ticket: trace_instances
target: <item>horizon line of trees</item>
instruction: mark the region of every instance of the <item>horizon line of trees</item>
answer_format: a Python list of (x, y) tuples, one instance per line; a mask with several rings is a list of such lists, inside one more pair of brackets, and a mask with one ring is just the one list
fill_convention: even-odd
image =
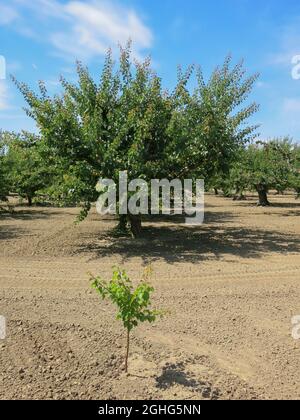
[(300, 194), (300, 145), (294, 142), (288, 137), (272, 139), (264, 143), (260, 140), (249, 144), (241, 148), (236, 160), (232, 164), (227, 178), (224, 179), (221, 174), (214, 177), (209, 186), (218, 194), (220, 189), (226, 197), (233, 197), (234, 200), (244, 200), (246, 191), (255, 191), (258, 195), (258, 205), (263, 206), (269, 206), (268, 194), (270, 190), (275, 190), (277, 194), (284, 194), (285, 191), (290, 190), (295, 192), (295, 198), (299, 198)]

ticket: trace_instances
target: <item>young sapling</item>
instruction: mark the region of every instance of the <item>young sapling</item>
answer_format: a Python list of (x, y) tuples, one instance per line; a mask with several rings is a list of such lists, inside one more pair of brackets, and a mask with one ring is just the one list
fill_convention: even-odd
[(92, 287), (98, 292), (103, 299), (108, 299), (117, 306), (117, 319), (121, 320), (126, 331), (125, 373), (128, 373), (128, 361), (130, 341), (130, 332), (140, 323), (147, 321), (151, 323), (155, 321), (157, 317), (160, 317), (164, 315), (164, 311), (154, 310), (150, 308), (151, 304), (150, 298), (154, 289), (146, 280), (152, 271), (150, 267), (140, 282), (135, 289), (132, 282), (124, 270), (118, 269), (114, 269), (112, 279), (108, 282), (98, 277), (91, 276)]

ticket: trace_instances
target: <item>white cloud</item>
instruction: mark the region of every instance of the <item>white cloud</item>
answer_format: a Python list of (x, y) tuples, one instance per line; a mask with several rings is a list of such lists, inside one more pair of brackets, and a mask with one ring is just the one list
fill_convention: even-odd
[(134, 41), (135, 55), (139, 55), (141, 50), (152, 47), (152, 32), (142, 22), (135, 11), (120, 6), (97, 1), (90, 2), (74, 1), (70, 1), (66, 5), (61, 7), (61, 12), (60, 17), (67, 21), (68, 23), (63, 31), (54, 32), (50, 37), (50, 40), (57, 50), (65, 54), (78, 57), (89, 58), (98, 55), (103, 55), (106, 51), (108, 46), (116, 47), (118, 43), (125, 44), (129, 38)]
[(5, 4), (0, 4), (0, 25), (5, 25), (10, 24), (16, 20), (19, 16), (17, 11), (15, 8), (8, 6)]
[(145, 49), (151, 48), (153, 40), (153, 34), (134, 10), (113, 1), (98, 0), (61, 2), (56, 0), (34, 0), (30, 2), (23, 0), (13, 0), (15, 7), (15, 12), (21, 16), (23, 34), (26, 35), (26, 27), (31, 37), (35, 33), (36, 40), (49, 43), (54, 49), (55, 53), (67, 59), (90, 59), (105, 53), (108, 47), (116, 48), (118, 44), (124, 45), (130, 38), (133, 42), (134, 55), (139, 58)]

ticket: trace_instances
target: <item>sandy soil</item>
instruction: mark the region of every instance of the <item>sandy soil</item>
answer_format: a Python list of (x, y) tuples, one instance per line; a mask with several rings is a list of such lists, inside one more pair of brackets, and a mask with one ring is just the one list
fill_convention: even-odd
[[(291, 317), (300, 314), (300, 222), (300, 205), (292, 197), (272, 196), (273, 207), (256, 208), (254, 198), (242, 203), (207, 195), (205, 225), (196, 227), (187, 227), (172, 217), (145, 223), (144, 239), (115, 238), (110, 234), (115, 220), (104, 220), (94, 211), (79, 227), (72, 224), (78, 209), (16, 207), (14, 214), (0, 214), (0, 314), (7, 317), (7, 338), (0, 341), (0, 399), (63, 399), (130, 399), (155, 398), (182, 399), (300, 399), (300, 342), (291, 337)], [(154, 272), (152, 282), (156, 290), (153, 301), (155, 306), (171, 310), (170, 315), (154, 324), (140, 327), (133, 333), (128, 377), (122, 371), (125, 338), (120, 323), (114, 319), (114, 309), (110, 304), (101, 302), (95, 292), (89, 288), (88, 271), (109, 278), (113, 264), (122, 265), (134, 279), (138, 279), (146, 265), (151, 262)]]

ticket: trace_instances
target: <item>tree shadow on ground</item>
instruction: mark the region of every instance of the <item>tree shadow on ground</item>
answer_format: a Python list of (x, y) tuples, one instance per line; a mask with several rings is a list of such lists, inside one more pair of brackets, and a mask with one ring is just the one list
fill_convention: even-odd
[(175, 364), (167, 365), (163, 367), (162, 372), (160, 376), (156, 378), (156, 385), (158, 389), (166, 390), (174, 386), (178, 385), (182, 387), (189, 388), (193, 389), (195, 392), (200, 393), (203, 398), (210, 399), (218, 399), (220, 393), (218, 389), (214, 389), (211, 384), (206, 382), (197, 380), (190, 375), (185, 371), (183, 362)]
[(12, 211), (1, 212), (0, 215), (0, 223), (2, 219), (3, 220), (31, 220), (48, 219), (52, 217), (57, 215), (61, 215), (63, 217), (67, 215), (73, 215), (75, 220), (75, 216), (74, 213), (66, 212), (61, 212), (53, 210), (53, 211), (46, 210), (42, 210), (38, 208), (34, 208), (30, 209), (28, 208), (23, 210), (15, 209)]
[(109, 257), (114, 254), (122, 256), (123, 261), (133, 257), (141, 257), (146, 264), (158, 260), (164, 260), (169, 263), (184, 262), (196, 263), (205, 260), (218, 260), (230, 255), (245, 258), (261, 257), (267, 253), (279, 253), (284, 254), (300, 252), (300, 240), (297, 236), (280, 232), (239, 226), (223, 226), (234, 218), (228, 213), (207, 213), (205, 224), (196, 226), (187, 226), (174, 220), (172, 224), (162, 218), (156, 220), (152, 223), (145, 223), (143, 230), (143, 237), (134, 239), (127, 237), (114, 238), (108, 233), (85, 237), (81, 244), (77, 248), (76, 252), (92, 254), (94, 258)]
[(283, 213), (279, 214), (280, 217), (293, 217), (300, 216), (300, 209), (298, 210), (296, 210)]
[(284, 203), (276, 202), (272, 201), (272, 198), (269, 198), (270, 206), (262, 207), (261, 207), (257, 205), (257, 201), (252, 201), (248, 200), (244, 201), (236, 201), (234, 202), (236, 206), (245, 207), (249, 207), (249, 208), (253, 207), (269, 209), (275, 208), (282, 209), (300, 209), (300, 202), (291, 203), (293, 202)]
[(3, 240), (8, 240), (16, 238), (26, 234), (27, 232), (26, 230), (12, 226), (0, 226), (0, 241)]
[(299, 209), (300, 211), (300, 202), (297, 202), (295, 199), (295, 203), (281, 203), (271, 202), (271, 206), (270, 207), (278, 208), (291, 209)]
[[(175, 225), (181, 224), (185, 224), (186, 216), (182, 214), (178, 215), (172, 214), (174, 215), (161, 215), (145, 216), (143, 220), (144, 222), (154, 224), (164, 223), (177, 224)], [(237, 216), (230, 212), (223, 212), (225, 211), (217, 212), (213, 212), (205, 210), (204, 217), (204, 223), (215, 223), (222, 224), (232, 222)], [(191, 217), (191, 222), (193, 219)]]

